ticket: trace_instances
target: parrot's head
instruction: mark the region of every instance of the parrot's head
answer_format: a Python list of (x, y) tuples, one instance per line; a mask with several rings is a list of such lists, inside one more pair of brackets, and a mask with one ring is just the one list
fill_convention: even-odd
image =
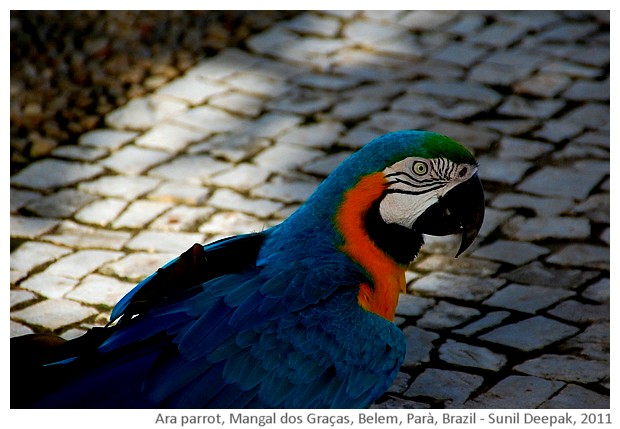
[(474, 241), (482, 224), (484, 213), (484, 194), (477, 172), (477, 162), (471, 153), (463, 146), (450, 138), (431, 132), (407, 130), (384, 135), (367, 144), (332, 173), (332, 185), (341, 184), (342, 195), (336, 217), (336, 223), (346, 241), (356, 240), (356, 236), (366, 235), (382, 250), (399, 264), (407, 264), (415, 258), (422, 244), (422, 234), (441, 236), (460, 233), (461, 241), (457, 256), (467, 249)]

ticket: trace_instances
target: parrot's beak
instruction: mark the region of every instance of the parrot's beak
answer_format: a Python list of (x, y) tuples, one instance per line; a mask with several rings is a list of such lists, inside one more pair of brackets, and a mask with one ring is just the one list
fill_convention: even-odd
[(477, 236), (484, 218), (485, 205), (484, 192), (479, 178), (476, 173), (468, 180), (452, 189), (436, 203), (425, 211), (414, 223), (413, 228), (425, 234), (439, 236), (461, 233), (461, 243), (456, 256), (462, 254), (473, 242)]

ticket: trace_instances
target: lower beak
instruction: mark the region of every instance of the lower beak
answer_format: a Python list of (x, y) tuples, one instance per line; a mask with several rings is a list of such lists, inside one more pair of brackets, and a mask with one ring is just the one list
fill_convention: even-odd
[(425, 234), (439, 236), (461, 233), (461, 243), (456, 256), (462, 254), (473, 242), (477, 236), (484, 218), (485, 204), (483, 187), (476, 173), (469, 179), (451, 190), (436, 203), (425, 211), (414, 223), (413, 228)]

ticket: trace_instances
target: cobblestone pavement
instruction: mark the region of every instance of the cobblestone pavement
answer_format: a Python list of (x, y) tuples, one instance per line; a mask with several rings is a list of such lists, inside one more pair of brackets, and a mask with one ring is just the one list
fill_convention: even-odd
[(227, 235), (260, 230), (284, 219), (307, 198), (320, 181), (350, 153), (377, 135), (398, 129), (419, 128), (440, 132), (462, 142), (476, 153), (487, 196), (487, 213), (479, 241), (463, 256), (454, 260), (454, 241), (432, 238), (408, 274), (408, 294), (402, 296), (396, 318), (407, 337), (408, 355), (396, 382), (375, 406), (394, 408), (609, 408), (610, 231), (609, 188), (609, 12), (327, 12), (312, 11), (278, 23), (246, 40), (247, 49), (227, 48), (153, 92), (105, 115), (106, 127), (83, 134), (76, 145), (64, 145), (11, 177), (11, 336), (35, 332), (55, 332), (71, 339), (92, 326), (105, 324), (114, 303), (145, 276), (196, 242), (208, 242)]

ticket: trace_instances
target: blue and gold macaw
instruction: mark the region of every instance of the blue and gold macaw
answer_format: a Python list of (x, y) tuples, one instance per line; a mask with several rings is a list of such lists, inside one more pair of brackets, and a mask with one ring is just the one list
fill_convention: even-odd
[[(19, 407), (130, 408), (162, 407), (171, 408), (351, 408), (368, 406), (390, 386), (405, 357), (404, 335), (393, 322), (399, 294), (405, 291), (405, 270), (423, 245), (423, 234), (437, 235), (462, 234), (459, 254), (470, 246), (482, 225), (485, 199), (473, 155), (461, 145), (445, 136), (423, 131), (398, 131), (377, 138), (360, 149), (333, 172), (295, 213), (282, 223), (262, 232), (232, 237), (204, 246), (197, 244), (137, 285), (113, 309), (110, 324), (66, 343), (44, 334), (15, 338), (11, 349), (16, 381), (23, 387), (12, 386), (12, 405)], [(30, 374), (26, 382), (20, 374)]]

